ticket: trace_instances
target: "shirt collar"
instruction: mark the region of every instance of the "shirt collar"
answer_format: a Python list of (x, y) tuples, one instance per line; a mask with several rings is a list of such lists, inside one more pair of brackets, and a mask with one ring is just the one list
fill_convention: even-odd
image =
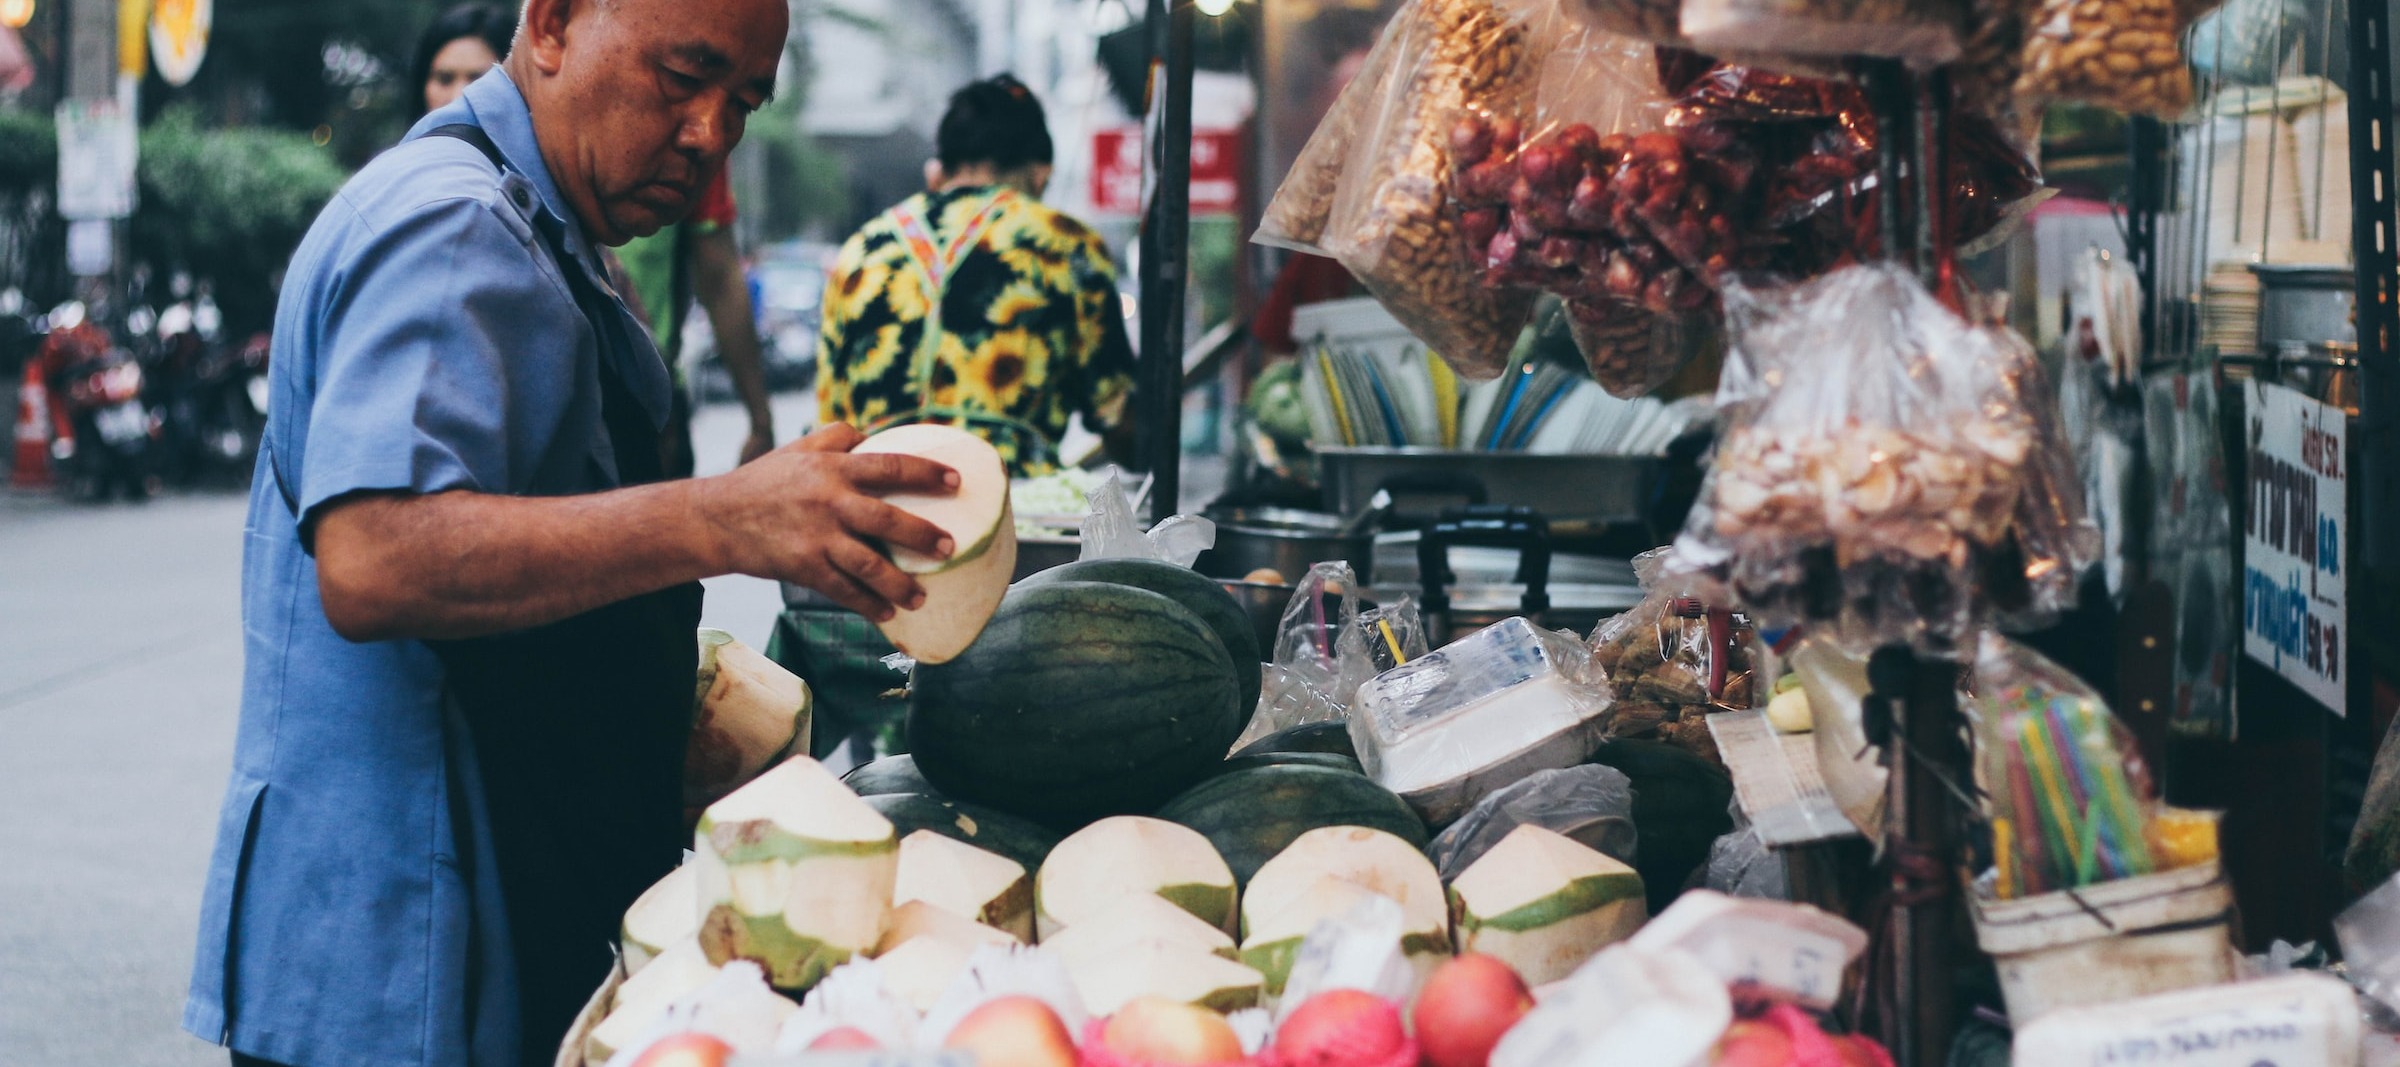
[(599, 262), (587, 232), (560, 193), (542, 155), (527, 101), (504, 67), (496, 67), (470, 85), (459, 101), (424, 118), (412, 131), (412, 138), (439, 127), (463, 122), (482, 128), (512, 167), (530, 183), (542, 201), (543, 209), (564, 227), (570, 251), (590, 265)]

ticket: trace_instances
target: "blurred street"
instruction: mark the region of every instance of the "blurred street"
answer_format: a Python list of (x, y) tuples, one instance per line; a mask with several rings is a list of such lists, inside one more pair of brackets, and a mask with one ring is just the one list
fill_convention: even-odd
[[(178, 1029), (201, 886), (231, 754), (242, 664), (238, 596), (243, 500), (239, 494), (171, 495), (143, 505), (73, 506), (49, 494), (0, 492), (0, 735), (0, 856), (0, 1046), (0, 1063), (85, 1067), (155, 1067), (225, 1063), (223, 1054)], [(706, 622), (763, 646), (781, 599), (773, 583), (736, 577), (710, 583)], [(737, 407), (704, 408), (694, 428), (702, 474), (730, 468), (746, 426)], [(776, 397), (780, 436), (788, 441), (806, 430), (814, 399), (795, 392)]]

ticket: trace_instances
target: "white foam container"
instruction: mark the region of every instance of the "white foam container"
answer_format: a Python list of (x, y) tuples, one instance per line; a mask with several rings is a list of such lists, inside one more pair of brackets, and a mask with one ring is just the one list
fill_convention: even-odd
[(2058, 1009), (2108, 1003), (2199, 986), (2220, 985), (2235, 979), (2238, 958), (2229, 938), (2234, 909), (2231, 890), (2217, 861), (2191, 867), (2012, 900), (1970, 899), (1978, 942), (1995, 963), (2012, 1024), (2020, 1028)]
[(2183, 1067), (2358, 1067), (2362, 1057), (2362, 1023), (2356, 995), (2346, 982), (2322, 974), (2296, 973), (2273, 978), (2166, 993), (2113, 1004), (2063, 1008), (2016, 1032), (2012, 1055), (2013, 1067), (2055, 1067), (2074, 1064), (2168, 1064)]

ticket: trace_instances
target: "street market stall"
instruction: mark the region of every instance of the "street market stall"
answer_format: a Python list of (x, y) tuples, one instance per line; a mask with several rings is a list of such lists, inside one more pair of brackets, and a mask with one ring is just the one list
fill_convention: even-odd
[[(1407, 0), (1265, 210), (1259, 239), (1339, 260), (1374, 300), (1313, 311), (1312, 346), (1281, 384), (1325, 493), (1316, 518), (1256, 508), (1177, 517), (1171, 463), (1148, 490), (1151, 518), (1113, 480), (1090, 486), (1071, 564), (1024, 564), (1055, 486), (1010, 486), (970, 435), (880, 436), (868, 446), (940, 457), (968, 481), (957, 498), (895, 501), (949, 529), (963, 550), (950, 561), (899, 559), (934, 595), (883, 631), (907, 655), (894, 752), (846, 771), (808, 757), (809, 686), (716, 635), (698, 688), (694, 858), (628, 913), (621, 960), (559, 1052), (560, 1067), (686, 1063), (1260, 1064), (1269, 1067), (1809, 1067), (2007, 1063), (2362, 1064), (2399, 1053), (2400, 888), (2369, 893), (2338, 922), (2349, 982), (2291, 947), (2252, 960), (2236, 937), (2311, 939), (2317, 927), (2242, 931), (2243, 841), (2225, 812), (2192, 805), (2125, 679), (2086, 677), (2016, 637), (2087, 609), (2086, 577), (2126, 566), (2092, 480), (2088, 421), (2060, 406), (2098, 362), (2134, 389), (2147, 354), (2183, 361), (2181, 323), (2242, 327), (2241, 317), (2171, 316), (2160, 232), (2211, 225), (2208, 196), (2136, 205), (2138, 284), (2095, 257), (2063, 367), (2011, 325), (2007, 295), (1970, 284), (1969, 256), (2012, 239), (2045, 192), (2031, 153), (2042, 107), (2063, 102), (2159, 117), (2228, 115), (2222, 63), (2196, 84), (2183, 47), (2206, 5), (2130, 0), (1878, 4), (1835, 0)], [(2314, 423), (2313, 470), (2362, 468), (2372, 498), (2394, 452), (2342, 446), (2388, 433), (2394, 349), (2384, 20), (2352, 23), (2350, 123), (2387, 154), (2358, 171), (2355, 372), (2364, 377), (2353, 425)], [(2378, 611), (2389, 515), (2369, 508), (2347, 544), (2325, 543), (2357, 609)], [(1175, 186), (1179, 51), (1191, 13), (1153, 9), (1164, 72), (1165, 188)], [(1153, 305), (1144, 334), (1153, 412), (1175, 407), (1177, 311)], [(2321, 528), (2293, 472), (2230, 519)], [(2281, 374), (2322, 359), (2286, 314), (2250, 320)], [(1152, 281), (1172, 280), (1181, 224), (1175, 194), (1154, 207)], [(1712, 441), (1684, 500), (1662, 507), (1681, 443)], [(2372, 732), (2375, 662), (2349, 657), (2354, 721)], [(1525, 340), (1546, 313), (1573, 347), (1572, 369)], [(1406, 495), (1464, 502), (1408, 519)], [(1654, 396), (1695, 375), (1709, 400)], [(2194, 140), (2188, 175), (2219, 160)]]

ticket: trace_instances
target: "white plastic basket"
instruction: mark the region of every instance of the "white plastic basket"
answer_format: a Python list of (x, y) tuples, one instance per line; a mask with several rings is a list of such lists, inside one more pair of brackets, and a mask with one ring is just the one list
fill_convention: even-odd
[(2234, 909), (2231, 890), (2217, 861), (2186, 868), (2013, 900), (1972, 899), (1972, 911), (1979, 944), (1994, 960), (2012, 1023), (2020, 1027), (2055, 1009), (2104, 1003), (2234, 980), (2238, 958), (2229, 938)]

